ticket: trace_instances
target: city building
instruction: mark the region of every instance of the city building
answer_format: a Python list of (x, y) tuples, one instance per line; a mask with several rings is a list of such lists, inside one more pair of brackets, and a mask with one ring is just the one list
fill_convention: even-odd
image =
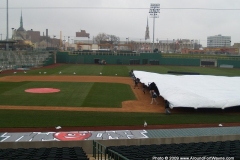
[(60, 44), (60, 39), (57, 39), (56, 36), (53, 36), (52, 39), (49, 35), (48, 37), (48, 29), (46, 29), (46, 36), (44, 35), (44, 31), (42, 36), (41, 37), (40, 31), (34, 31), (33, 29), (29, 30), (25, 30), (23, 26), (23, 21), (22, 10), (21, 12), (20, 23), (20, 27), (17, 29), (12, 28), (12, 40), (14, 40), (18, 42), (15, 44), (15, 48), (21, 48), (21, 45), (28, 45), (34, 48), (43, 49), (47, 49), (45, 48), (50, 47), (59, 48)]
[[(76, 37), (73, 37), (73, 44), (80, 43), (86, 43), (91, 44), (89, 43), (94, 43), (94, 37), (91, 41), (90, 37), (90, 33), (88, 33), (84, 30), (79, 31), (81, 32), (76, 32)], [(71, 38), (70, 36), (69, 38)]]
[(227, 47), (206, 47), (200, 50), (193, 49), (183, 48), (181, 51), (182, 54), (202, 54), (217, 55), (239, 55), (239, 48), (229, 47), (231, 48)]
[(155, 45), (156, 48), (158, 48), (158, 50), (164, 53), (181, 53), (182, 51), (182, 49), (199, 49), (201, 46), (198, 42), (197, 40), (183, 39), (174, 39), (172, 40), (158, 40), (160, 41), (156, 44)]
[(85, 30), (81, 30), (81, 32), (76, 32), (76, 37), (85, 37), (90, 38), (90, 34), (88, 32), (87, 34)]
[(232, 47), (234, 48), (238, 48), (239, 53), (238, 51), (239, 56), (240, 54), (240, 43), (234, 43)]
[(33, 31), (32, 29), (27, 31), (25, 30), (23, 26), (23, 22), (22, 11), (21, 12), (20, 23), (20, 27), (17, 29), (12, 28), (12, 39), (15, 40), (24, 40), (24, 41), (28, 40), (32, 42), (33, 43), (35, 43), (40, 41), (40, 32), (38, 31)]
[(207, 47), (230, 47), (231, 45), (231, 36), (222, 36), (220, 33), (219, 35), (213, 36), (208, 36), (207, 39)]

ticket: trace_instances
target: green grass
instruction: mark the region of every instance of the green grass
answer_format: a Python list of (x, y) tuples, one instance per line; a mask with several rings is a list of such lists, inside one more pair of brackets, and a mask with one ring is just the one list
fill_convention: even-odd
[(198, 67), (180, 66), (127, 66), (129, 70), (133, 69), (134, 70), (138, 70), (152, 72), (163, 74), (167, 74), (168, 71), (188, 72), (196, 72), (201, 74), (202, 75), (209, 75), (226, 76), (240, 76), (240, 69), (232, 68), (233, 69), (225, 68), (214, 68), (202, 67)]
[[(62, 82), (0, 82), (0, 101), (1, 105), (29, 106), (53, 106), (76, 107), (121, 107), (122, 100), (123, 101), (136, 99), (129, 85), (124, 84), (106, 83), (96, 83)], [(61, 90), (61, 91), (57, 93), (42, 94), (38, 94), (28, 93), (24, 91), (30, 88), (57, 88)]]
[[(165, 66), (159, 65), (155, 66), (143, 65), (85, 65), (63, 64), (54, 68), (42, 68), (34, 70), (27, 71), (27, 73), (25, 74), (24, 73), (19, 71), (18, 73), (13, 75), (39, 75), (40, 71), (42, 76), (55, 75), (59, 75), (60, 70), (63, 73), (60, 75), (73, 75), (73, 71), (77, 75), (81, 75), (96, 76), (100, 75), (100, 71), (102, 74), (102, 76), (117, 76), (115, 75), (123, 77), (127, 77), (128, 73), (131, 69), (158, 73), (165, 74), (167, 74), (168, 71), (197, 72), (203, 75), (209, 75), (230, 76), (240, 76), (240, 69), (236, 68), (219, 68), (211, 67), (213, 68), (205, 67), (200, 67), (178, 66)], [(44, 75), (43, 72), (48, 72)], [(0, 75), (5, 77), (5, 74)]]
[(82, 105), (83, 106), (103, 107), (109, 107), (114, 106), (121, 107), (121, 103), (124, 101), (128, 100), (132, 100), (136, 99), (135, 96), (131, 90), (131, 89), (129, 85), (121, 84), (102, 83), (101, 83), (94, 83), (94, 84), (91, 89), (84, 101)]
[[(125, 77), (128, 76), (128, 72), (129, 72), (128, 68), (125, 66), (121, 66), (95, 65), (73, 65), (63, 64), (54, 68), (43, 68), (32, 70), (27, 71), (27, 73), (25, 74), (21, 71), (18, 71), (17, 74), (12, 74), (14, 73), (9, 74), (5, 74), (8, 75), (15, 75), (13, 76), (21, 75), (39, 75), (43, 76), (54, 75), (60, 75), (59, 72), (61, 72), (61, 75), (73, 75), (74, 71), (77, 75), (97, 76), (99, 76), (101, 71), (102, 75), (100, 76), (116, 76), (117, 73), (117, 76)], [(3, 73), (1, 76), (5, 76)], [(38, 73), (41, 72), (41, 74)], [(43, 73), (46, 72), (46, 74)]]
[(239, 114), (198, 114), (194, 113), (188, 114), (174, 114), (168, 115), (157, 113), (127, 113), (97, 112), (79, 112), (57, 111), (30, 111), (8, 110), (1, 110), (0, 115), (1, 119), (0, 123), (0, 127), (44, 127), (67, 126), (106, 126), (143, 125), (143, 121), (147, 121), (148, 125), (173, 124), (184, 124), (217, 123), (222, 123), (239, 122), (240, 118)]

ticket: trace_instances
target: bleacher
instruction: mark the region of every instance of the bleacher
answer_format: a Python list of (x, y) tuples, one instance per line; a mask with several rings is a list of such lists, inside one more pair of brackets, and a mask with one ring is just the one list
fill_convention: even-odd
[(81, 147), (64, 147), (60, 148), (56, 147), (48, 148), (43, 147), (41, 148), (27, 148), (29, 149), (24, 148), (12, 149), (11, 148), (7, 149), (0, 149), (0, 160), (4, 160), (8, 159), (15, 160), (28, 160), (32, 159), (31, 160), (49, 159), (55, 160), (53, 159), (78, 160), (89, 160), (88, 156), (87, 155), (83, 150)]
[(47, 60), (50, 56), (50, 55), (52, 55), (47, 52), (16, 52), (10, 51), (12, 52), (1, 51), (0, 54), (0, 68), (3, 70), (7, 70), (19, 68), (25, 67), (28, 68), (39, 66), (38, 67), (43, 65), (43, 62)]
[(78, 160), (102, 159), (108, 159), (115, 160), (113, 159), (132, 160), (143, 160), (152, 159), (160, 157), (207, 157), (229, 157), (229, 160), (234, 159), (240, 159), (240, 140), (235, 140), (233, 141), (227, 141), (205, 142), (190, 143), (168, 144), (162, 144), (140, 145), (130, 145), (110, 146), (103, 149), (100, 145), (103, 155), (98, 155), (95, 153), (100, 153), (99, 151), (95, 152), (94, 158), (90, 156), (84, 151), (82, 147), (52, 147), (48, 148), (44, 147), (38, 148), (19, 148), (15, 149), (11, 148), (4, 149), (0, 149), (0, 160), (10, 159), (12, 160), (25, 159), (38, 160), (42, 159), (55, 160), (55, 159)]
[(151, 159), (154, 157), (166, 157), (164, 156), (172, 157), (176, 156), (177, 157), (211, 157), (231, 157), (236, 159), (240, 158), (240, 140), (237, 140), (233, 141), (228, 141), (206, 142), (191, 143), (169, 144), (161, 144), (143, 145), (137, 146), (139, 145), (123, 146), (110, 146), (106, 148), (106, 150), (108, 157), (117, 157), (115, 153), (117, 153), (123, 157), (118, 156), (122, 159), (137, 160), (147, 159)]

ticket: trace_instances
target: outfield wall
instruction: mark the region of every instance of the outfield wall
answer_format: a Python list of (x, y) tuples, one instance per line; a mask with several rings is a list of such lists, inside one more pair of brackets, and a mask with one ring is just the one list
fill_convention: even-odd
[(212, 66), (218, 67), (221, 65), (233, 65), (235, 69), (236, 68), (240, 68), (240, 57), (218, 56), (210, 55), (212, 56), (206, 55), (180, 55), (182, 54), (174, 55), (169, 54), (151, 53), (136, 53), (130, 52), (126, 53), (122, 52), (123, 53), (105, 52), (71, 52), (57, 52), (56, 61), (56, 63), (79, 64), (98, 64), (99, 61), (104, 60), (105, 60), (107, 64), (128, 65), (164, 65), (187, 66), (201, 66), (201, 60), (204, 59), (210, 59), (215, 61), (215, 65)]
[(58, 63), (79, 64), (93, 64), (97, 62), (94, 60), (104, 60), (109, 64), (117, 64), (130, 65), (128, 64), (135, 65), (139, 65), (137, 64), (144, 65), (148, 65), (146, 64), (155, 65), (169, 65), (196, 66), (200, 66), (200, 59), (192, 58), (186, 58), (182, 59), (174, 58), (163, 58), (161, 54), (157, 53), (142, 53), (138, 54), (134, 53), (118, 54), (119, 55), (113, 54), (106, 54), (99, 55), (87, 53), (83, 54), (70, 54), (67, 52), (58, 52), (57, 54), (57, 58), (56, 62)]
[(160, 64), (163, 65), (170, 65), (185, 66), (200, 66), (200, 59), (194, 58), (163, 58), (160, 60)]
[(93, 64), (97, 62), (94, 60), (104, 60), (108, 63), (106, 64), (121, 64), (125, 65), (134, 64), (147, 64), (156, 62), (158, 65), (161, 58), (161, 54), (151, 53), (152, 54), (147, 53), (143, 53), (139, 54), (134, 53), (118, 54), (119, 55), (106, 53), (93, 54), (87, 53), (88, 52), (81, 54), (68, 54), (68, 52), (58, 52), (57, 55), (57, 63), (61, 63), (80, 64)]
[(218, 60), (217, 62), (217, 66), (220, 67), (222, 65), (233, 65), (234, 68), (240, 68), (240, 61), (238, 60)]

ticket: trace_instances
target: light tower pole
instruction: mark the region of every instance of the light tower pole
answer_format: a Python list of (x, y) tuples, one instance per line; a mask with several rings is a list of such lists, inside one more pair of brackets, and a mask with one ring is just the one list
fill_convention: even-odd
[(12, 41), (13, 39), (14, 35), (13, 37), (14, 32), (14, 28), (12, 28)]
[(129, 41), (129, 37), (127, 38), (126, 39), (127, 45)]
[(63, 40), (64, 44), (64, 52), (65, 50), (65, 44), (66, 40), (65, 39)]
[(7, 31), (6, 42), (7, 40), (6, 47), (7, 52), (9, 50), (8, 37), (8, 0), (6, 1), (7, 3), (6, 2), (7, 6), (7, 12), (6, 17), (7, 15), (6, 19), (7, 17)]
[[(71, 47), (70, 46), (70, 41), (69, 43), (70, 36), (68, 36), (68, 47)], [(69, 48), (69, 49), (70, 49), (71, 48)]]
[(64, 52), (65, 50), (65, 44), (66, 40), (65, 39), (65, 35), (64, 37), (64, 41), (63, 39), (64, 45)]
[(154, 47), (154, 36), (155, 32), (154, 34), (155, 30), (155, 18), (159, 18), (158, 13), (160, 13), (160, 4), (155, 3), (151, 3), (150, 6), (149, 14), (150, 12), (150, 17), (153, 18), (153, 38), (152, 51), (153, 53)]

